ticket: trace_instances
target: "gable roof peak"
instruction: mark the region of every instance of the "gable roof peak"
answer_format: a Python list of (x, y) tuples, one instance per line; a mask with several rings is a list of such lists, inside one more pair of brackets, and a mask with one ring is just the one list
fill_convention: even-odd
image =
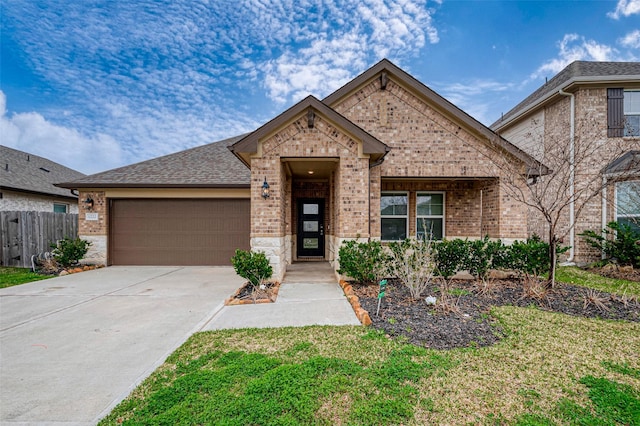
[[(259, 143), (263, 138), (267, 137), (287, 125), (294, 119), (306, 111), (313, 110), (325, 117), (339, 127), (350, 134), (358, 140), (363, 143), (363, 152), (367, 154), (373, 154), (372, 157), (375, 160), (384, 155), (391, 149), (385, 144), (352, 122), (329, 106), (312, 95), (308, 96), (256, 130), (229, 146), (229, 150), (249, 168), (249, 154), (257, 152)], [(308, 115), (309, 127), (313, 127), (313, 122), (314, 118)]]

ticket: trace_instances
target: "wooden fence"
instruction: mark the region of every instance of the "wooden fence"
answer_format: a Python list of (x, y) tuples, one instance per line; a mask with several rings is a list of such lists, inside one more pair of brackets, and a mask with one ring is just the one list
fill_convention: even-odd
[(76, 238), (78, 230), (78, 215), (48, 212), (28, 211), (0, 211), (0, 266), (31, 267), (31, 256), (43, 252), (51, 251), (51, 244), (65, 237)]

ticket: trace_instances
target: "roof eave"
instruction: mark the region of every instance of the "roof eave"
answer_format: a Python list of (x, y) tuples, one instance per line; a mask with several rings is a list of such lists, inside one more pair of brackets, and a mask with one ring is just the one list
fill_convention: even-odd
[(138, 189), (145, 188), (196, 188), (227, 189), (250, 188), (250, 184), (225, 184), (195, 183), (178, 183), (174, 184), (168, 183), (101, 183), (79, 182), (56, 183), (55, 186), (69, 189), (102, 188), (134, 188)]
[(549, 89), (549, 91), (529, 106), (525, 108), (513, 117), (509, 117), (510, 111), (506, 115), (508, 118), (504, 121), (499, 120), (489, 126), (497, 132), (519, 121), (523, 118), (529, 115), (545, 105), (549, 104), (555, 99), (560, 97), (559, 90), (570, 92), (577, 90), (578, 87), (584, 85), (595, 85), (624, 83), (628, 85), (633, 85), (640, 84), (640, 75), (617, 75), (613, 76), (599, 76), (573, 77), (562, 84)]
[[(0, 186), (0, 190), (7, 190), (16, 192), (32, 194), (37, 195), (50, 197), (65, 198), (76, 200), (78, 196), (70, 195), (66, 195), (55, 193), (46, 192), (21, 188), (12, 187), (8, 186)], [(65, 188), (68, 189), (74, 189), (72, 188)], [(54, 184), (53, 186), (59, 186)]]

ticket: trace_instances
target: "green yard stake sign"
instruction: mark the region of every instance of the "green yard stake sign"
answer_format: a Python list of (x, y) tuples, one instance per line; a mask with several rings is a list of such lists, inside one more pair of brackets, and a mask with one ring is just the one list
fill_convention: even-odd
[(387, 279), (384, 279), (380, 281), (379, 286), (380, 286), (379, 290), (378, 299), (378, 303), (376, 312), (376, 316), (379, 316), (379, 312), (382, 298), (385, 296), (385, 291), (387, 283)]

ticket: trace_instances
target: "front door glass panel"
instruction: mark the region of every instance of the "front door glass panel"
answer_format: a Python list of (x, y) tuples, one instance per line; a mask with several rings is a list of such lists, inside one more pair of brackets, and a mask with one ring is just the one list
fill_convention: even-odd
[(297, 250), (297, 257), (324, 257), (324, 199), (300, 199), (298, 202), (298, 211)]

